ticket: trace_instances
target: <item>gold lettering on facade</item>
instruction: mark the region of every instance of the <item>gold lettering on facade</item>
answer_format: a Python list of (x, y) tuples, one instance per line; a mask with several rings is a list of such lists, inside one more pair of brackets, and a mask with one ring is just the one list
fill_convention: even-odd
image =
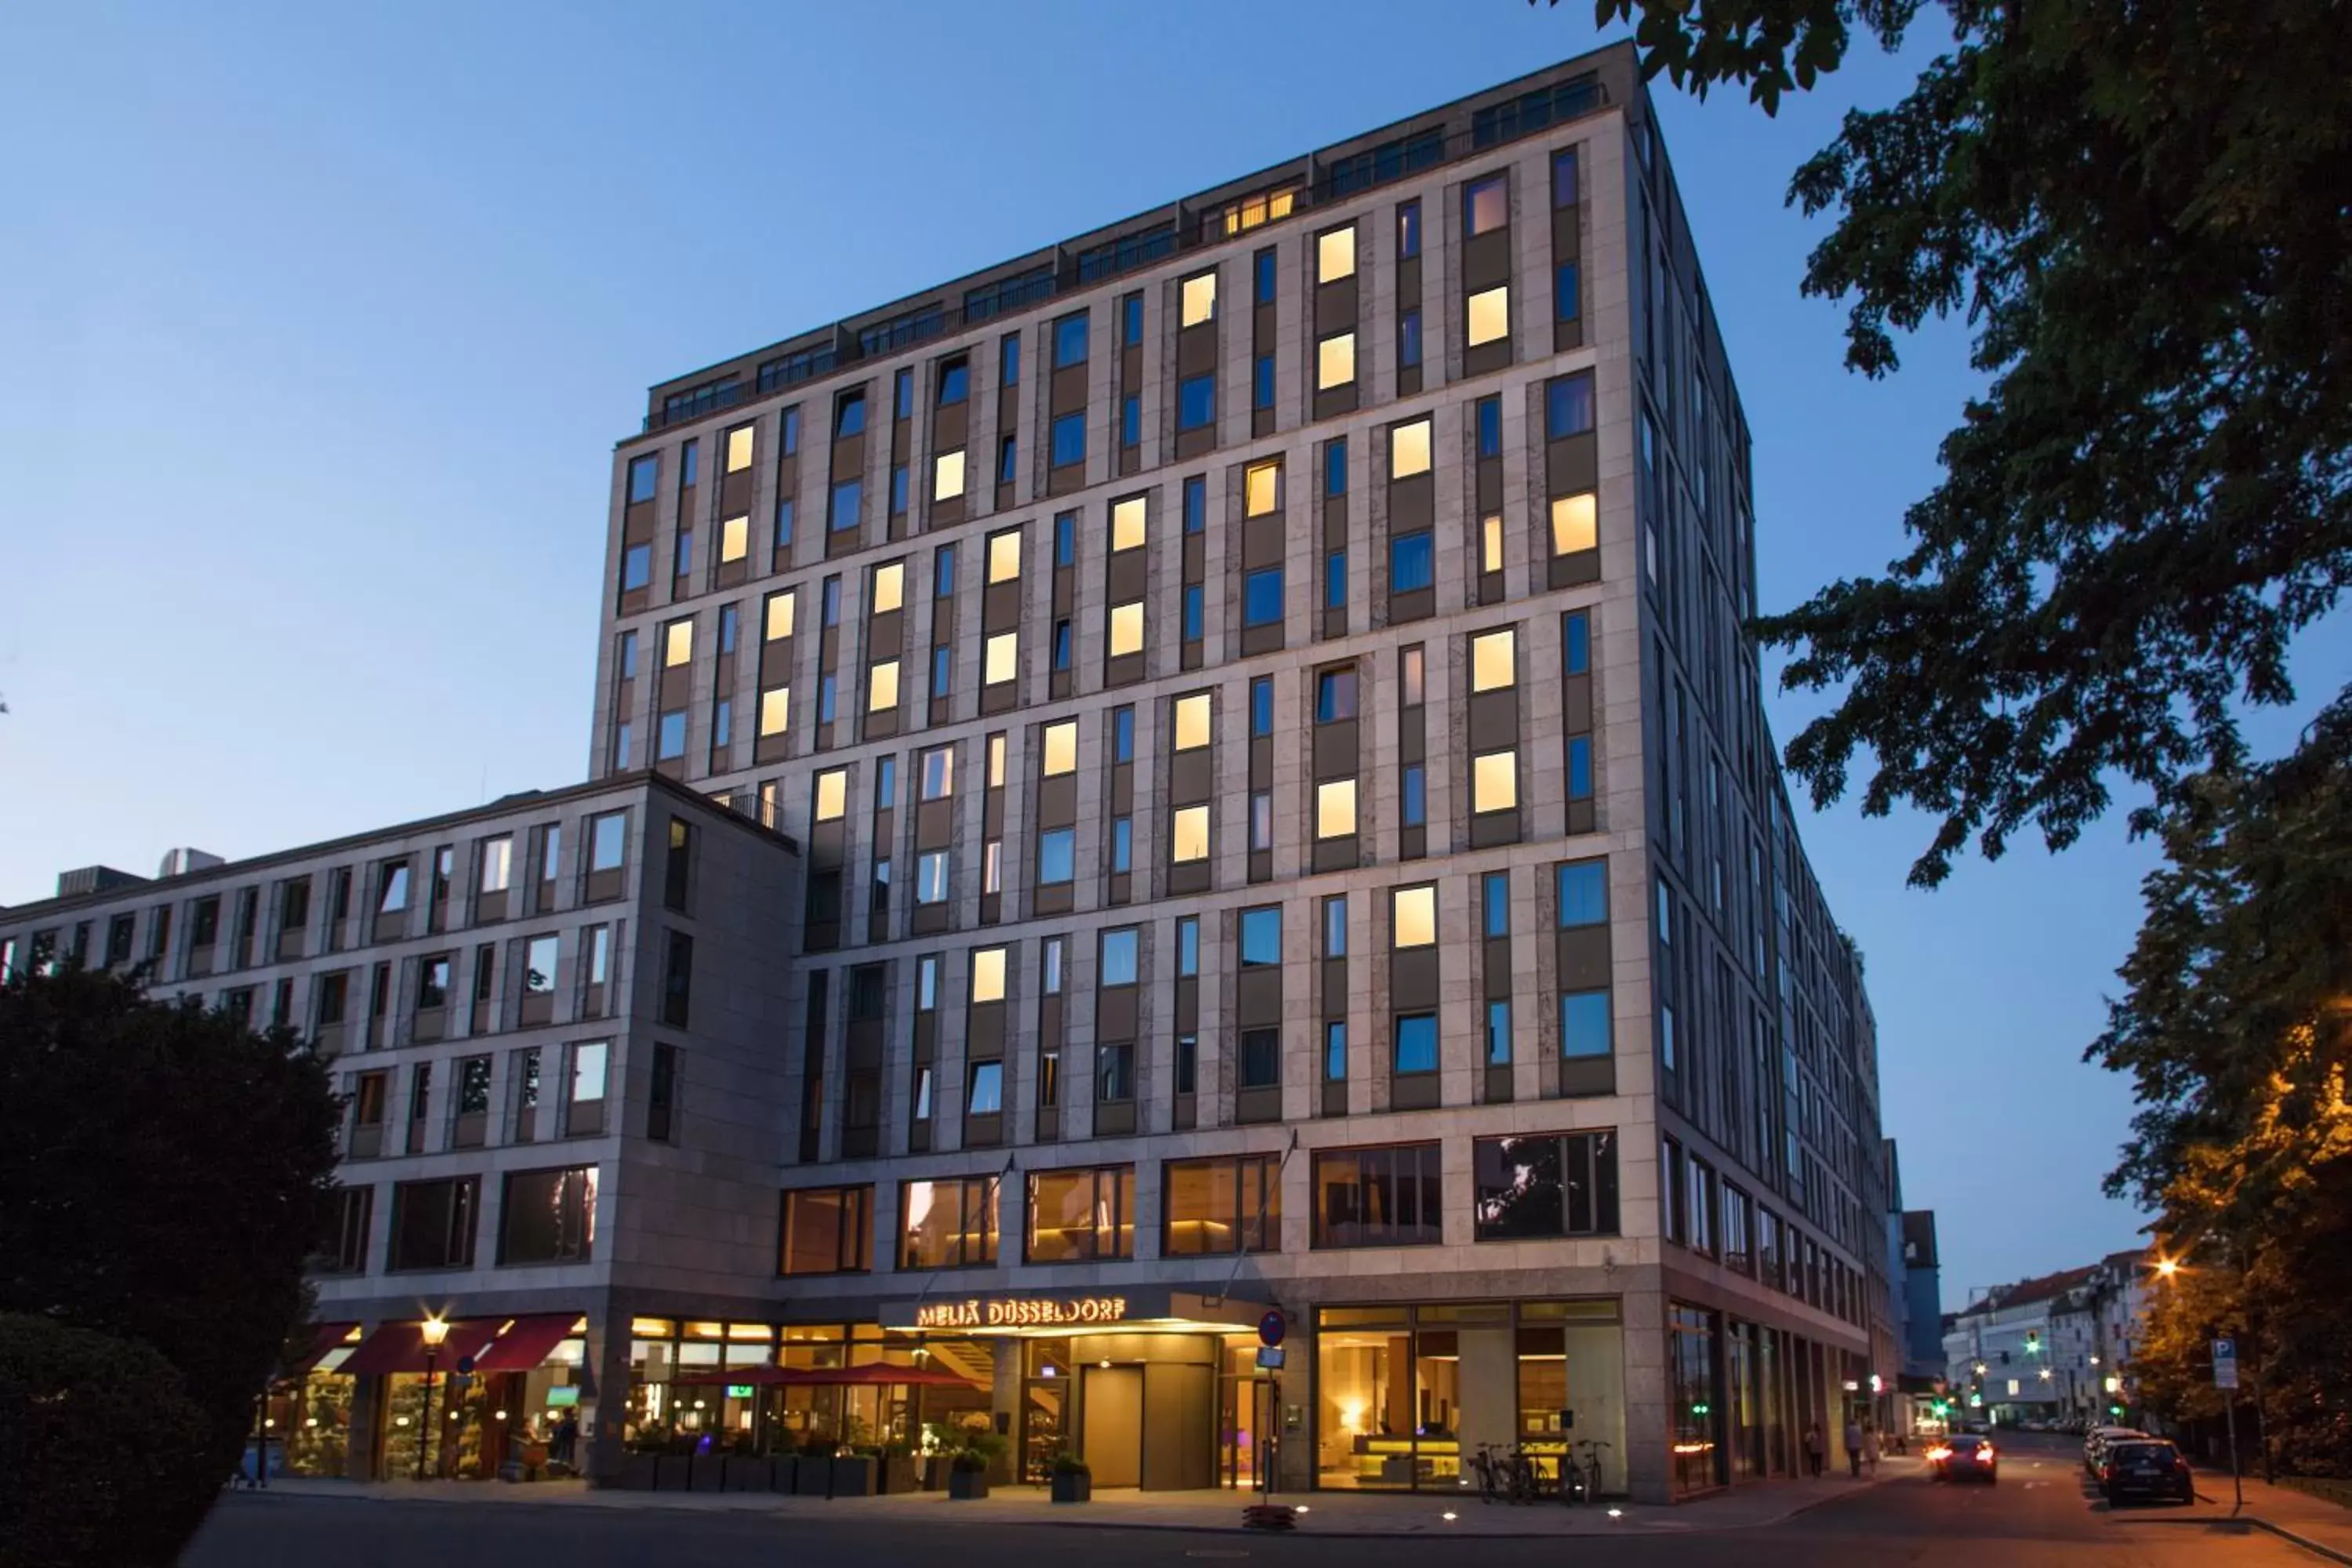
[(1094, 1297), (1066, 1300), (1027, 1298), (978, 1299), (923, 1305), (916, 1310), (916, 1327), (922, 1330), (943, 1329), (1061, 1327), (1118, 1322), (1127, 1319), (1127, 1302), (1124, 1297)]

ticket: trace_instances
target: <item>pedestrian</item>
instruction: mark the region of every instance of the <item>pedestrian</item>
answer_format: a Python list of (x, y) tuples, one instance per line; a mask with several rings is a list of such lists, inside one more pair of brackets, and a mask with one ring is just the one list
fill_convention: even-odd
[(549, 1455), (550, 1459), (569, 1468), (572, 1464), (579, 1426), (575, 1410), (567, 1407), (555, 1426)]
[(1824, 1473), (1825, 1440), (1821, 1423), (1816, 1419), (1809, 1426), (1803, 1439), (1809, 1474), (1817, 1479)]
[(1845, 1425), (1843, 1436), (1853, 1479), (1860, 1479), (1862, 1472), (1863, 1450), (1863, 1430), (1857, 1418), (1850, 1415)]
[(1874, 1479), (1881, 1453), (1881, 1442), (1874, 1424), (1865, 1426), (1864, 1433), (1863, 1457), (1868, 1474)]

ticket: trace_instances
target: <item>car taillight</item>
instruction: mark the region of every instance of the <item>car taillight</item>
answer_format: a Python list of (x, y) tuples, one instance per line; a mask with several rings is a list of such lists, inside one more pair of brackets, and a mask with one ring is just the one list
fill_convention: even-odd
[(2110, 1462), (2102, 1467), (2102, 1479), (2112, 1481), (2116, 1478), (2118, 1471), (2116, 1466)]
[(1995, 1456), (1995, 1448), (1989, 1443), (1981, 1446), (1978, 1452), (1978, 1459), (1982, 1462), (1991, 1462)]
[(1937, 1461), (1947, 1459), (1951, 1456), (1952, 1451), (1948, 1447), (1938, 1445), (1928, 1449), (1925, 1456), (1928, 1460)]

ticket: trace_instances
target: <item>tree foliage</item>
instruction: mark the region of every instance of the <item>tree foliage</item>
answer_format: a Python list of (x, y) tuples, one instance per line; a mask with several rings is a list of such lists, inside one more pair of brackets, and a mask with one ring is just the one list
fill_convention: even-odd
[[(1793, 653), (1783, 683), (1839, 696), (1787, 749), (1818, 805), (1840, 798), (1860, 764), (1866, 814), (1908, 804), (1940, 819), (1911, 876), (1932, 886), (1970, 842), (1991, 858), (2029, 827), (2060, 849), (2109, 807), (2116, 781), (2135, 786), (2134, 826), (2146, 830), (2183, 777), (2242, 763), (2242, 710), (2290, 702), (2289, 643), (2334, 605), (2352, 567), (2352, 213), (2337, 194), (2352, 134), (2352, 11), (2329, 0), (1948, 0), (1951, 42), (1895, 107), (1847, 113), (1837, 139), (1795, 173), (1790, 200), (1835, 223), (1808, 261), (1804, 292), (1849, 301), (1847, 363), (1874, 377), (1897, 368), (1896, 334), (1955, 312), (1973, 325), (1973, 363), (1989, 380), (1941, 446), (1942, 479), (1906, 516), (1908, 546), (1881, 575), (1835, 582), (1758, 630)], [(1857, 23), (1892, 48), (1917, 14), (1917, 0), (1596, 0), (1602, 23), (1634, 16), (1645, 67), (1694, 87), (1743, 80), (1763, 105), (1839, 64)]]
[(318, 1236), (334, 1167), (337, 1106), (323, 1067), (289, 1031), (257, 1035), (219, 1011), (151, 1000), (122, 978), (73, 971), (17, 978), (0, 988), (0, 1310), (152, 1346), (172, 1365), (205, 1425), (201, 1457), (215, 1489), (236, 1463), (259, 1392), (306, 1301), (302, 1270)]

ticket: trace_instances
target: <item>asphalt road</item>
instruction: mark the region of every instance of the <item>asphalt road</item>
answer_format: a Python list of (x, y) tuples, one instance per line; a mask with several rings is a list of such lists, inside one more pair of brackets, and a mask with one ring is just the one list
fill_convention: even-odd
[(1741, 1568), (1809, 1568), (1900, 1564), (1905, 1568), (2287, 1568), (2322, 1561), (2254, 1528), (2172, 1523), (2162, 1508), (2109, 1511), (2084, 1491), (2075, 1439), (2008, 1438), (1999, 1486), (1939, 1486), (1908, 1476), (1756, 1530), (1544, 1540), (1479, 1539), (1434, 1553), (1433, 1533), (1379, 1539), (1342, 1539), (1010, 1525), (985, 1530), (874, 1521), (840, 1523), (736, 1514), (533, 1506), (227, 1497), (183, 1561), (182, 1568), (515, 1568), (516, 1563), (560, 1563), (566, 1568), (733, 1568), (775, 1561), (854, 1562), (861, 1568), (1017, 1562), (1024, 1568), (1182, 1568), (1217, 1561), (1265, 1568), (1428, 1568), (1433, 1558), (1475, 1557), (1482, 1568), (1698, 1568), (1737, 1557)]

